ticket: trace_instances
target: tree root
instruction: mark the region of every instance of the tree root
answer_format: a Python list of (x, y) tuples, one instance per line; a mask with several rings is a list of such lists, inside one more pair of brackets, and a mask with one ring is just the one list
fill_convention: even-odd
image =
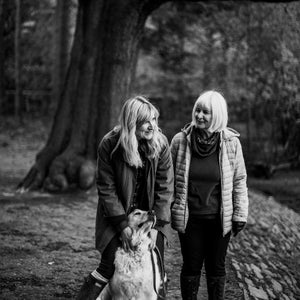
[(28, 191), (29, 190), (34, 190), (38, 189), (42, 187), (45, 176), (46, 171), (42, 168), (41, 168), (38, 162), (35, 163), (35, 164), (30, 170), (22, 181), (18, 184), (17, 188), (17, 192), (19, 193), (23, 193)]
[(85, 190), (90, 188), (94, 183), (95, 182), (96, 170), (96, 163), (90, 160), (84, 160), (84, 162), (80, 165), (79, 172), (79, 178), (78, 183), (80, 188)]
[(76, 185), (81, 189), (86, 190), (92, 187), (95, 181), (95, 162), (80, 156), (73, 156), (70, 157), (60, 156), (55, 159), (47, 170), (41, 167), (42, 163), (36, 162), (25, 177), (19, 184), (17, 188), (17, 192), (21, 193), (42, 188), (50, 192), (57, 192), (66, 191), (72, 184)]
[(71, 184), (75, 184), (80, 188), (86, 190), (92, 187), (95, 181), (95, 162), (80, 156), (75, 156), (61, 156), (53, 161), (49, 170), (49, 173), (44, 183), (44, 188), (48, 191), (53, 192), (64, 191), (68, 189)]

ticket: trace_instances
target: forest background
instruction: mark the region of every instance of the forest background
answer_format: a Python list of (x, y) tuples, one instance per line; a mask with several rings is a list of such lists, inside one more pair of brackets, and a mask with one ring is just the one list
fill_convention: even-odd
[[(231, 2), (187, 3), (171, 2), (163, 5), (153, 12), (146, 20), (138, 54), (136, 72), (130, 94), (145, 94), (160, 110), (160, 126), (169, 139), (191, 120), (191, 112), (194, 101), (203, 90), (215, 89), (223, 93), (228, 102), (229, 112), (229, 125), (240, 132), (248, 170), (255, 175), (270, 178), (277, 170), (295, 168), (299, 167), (300, 147), (300, 41), (299, 37), (300, 25), (300, 6), (299, 2), (275, 3), (239, 3)], [(25, 0), (23, 1), (1, 1), (0, 48), (0, 112), (3, 120), (21, 125), (33, 119), (42, 119), (49, 131), (63, 92), (66, 73), (70, 59), (78, 9), (78, 1), (41, 1)]]
[[(300, 3), (296, 1), (283, 1), (279, 3), (257, 3), (242, 1), (206, 1), (191, 3), (178, 1), (165, 3), (148, 16), (141, 36), (135, 76), (130, 94), (146, 94), (160, 110), (160, 126), (169, 139), (190, 120), (193, 103), (202, 91), (213, 88), (223, 93), (228, 102), (230, 116), (229, 125), (240, 132), (247, 165), (250, 197), (250, 218), (246, 229), (233, 243), (235, 250), (230, 257), (227, 299), (265, 299), (269, 298), (288, 299), (299, 299), (299, 275), (300, 151), (300, 87), (299, 83), (300, 39)], [(1, 256), (0, 299), (74, 299), (83, 278), (100, 260), (94, 248), (94, 222), (97, 199), (95, 187), (86, 191), (73, 190), (50, 194), (46, 190), (61, 192), (64, 186), (44, 185), (42, 190), (19, 194), (16, 188), (40, 156), (43, 149), (52, 150), (52, 144), (59, 136), (49, 139), (66, 89), (67, 70), (72, 58), (72, 45), (76, 37), (76, 19), (80, 8), (76, 0), (20, 0), (10, 1), (0, 0), (0, 215)], [(178, 245), (167, 253), (167, 270), (172, 277), (170, 283), (169, 299), (180, 299), (179, 282), (180, 254)], [(72, 86), (73, 94), (81, 96), (86, 83)], [(123, 3), (128, 0), (112, 1), (88, 0), (79, 3)], [(70, 164), (63, 171), (71, 184), (77, 182), (68, 173), (74, 165)], [(109, 128), (115, 123), (105, 119), (106, 112), (97, 112)], [(236, 257), (241, 262), (240, 277), (233, 267)], [(253, 194), (254, 187), (268, 195)], [(91, 45), (96, 44), (100, 36), (94, 36)], [(125, 101), (128, 95), (123, 93), (119, 96)], [(61, 167), (54, 158), (52, 166)], [(79, 110), (85, 111), (83, 100)], [(261, 280), (257, 267), (265, 277)], [(90, 56), (84, 54), (83, 59), (88, 61)], [(73, 124), (82, 120), (73, 118)], [(80, 131), (75, 131), (74, 136), (79, 136)], [(202, 298), (206, 292), (203, 285)], [(284, 204), (278, 206), (274, 200)], [(68, 163), (74, 158), (69, 156)]]

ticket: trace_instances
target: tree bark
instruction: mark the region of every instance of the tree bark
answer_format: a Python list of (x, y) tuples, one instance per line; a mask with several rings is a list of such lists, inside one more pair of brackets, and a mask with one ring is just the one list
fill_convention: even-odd
[(97, 145), (102, 137), (117, 123), (117, 119), (121, 105), (130, 94), (130, 87), (133, 80), (136, 65), (139, 41), (143, 30), (145, 21), (148, 15), (167, 0), (80, 0), (79, 4), (76, 28), (70, 63), (64, 84), (62, 93), (48, 140), (45, 146), (38, 154), (34, 165), (19, 186), (19, 191), (23, 192), (27, 190), (43, 187), (51, 191), (66, 190), (73, 182), (83, 189), (91, 187), (94, 181), (95, 173), (95, 162)]
[[(5, 94), (4, 77), (5, 79), (4, 72), (4, 46), (0, 47), (0, 115), (2, 112), (2, 106), (5, 101)], [(4, 13), (3, 8), (4, 10), (4, 4), (3, 0), (0, 0), (0, 45), (4, 45), (4, 36), (3, 38), (4, 32)]]
[(59, 102), (60, 96), (62, 90), (67, 68), (69, 56), (68, 54), (69, 50), (69, 42), (70, 38), (69, 29), (69, 23), (71, 7), (71, 1), (62, 0), (58, 0), (55, 11), (55, 56), (53, 72), (53, 95), (51, 103), (53, 107), (56, 107), (58, 102)]
[(21, 4), (20, 0), (15, 0), (16, 5), (15, 26), (15, 94), (14, 111), (16, 119), (20, 120), (20, 112), (21, 94), (21, 90), (20, 79), (21, 74), (20, 53), (20, 48), (21, 32), (20, 34), (21, 26)]

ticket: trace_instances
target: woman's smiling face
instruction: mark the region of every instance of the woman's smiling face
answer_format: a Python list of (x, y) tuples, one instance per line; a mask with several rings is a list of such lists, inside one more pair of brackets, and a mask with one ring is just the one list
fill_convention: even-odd
[(206, 130), (211, 126), (212, 120), (212, 115), (211, 108), (204, 104), (198, 104), (196, 107), (194, 114), (195, 122), (196, 127), (200, 129)]
[(147, 140), (151, 140), (153, 138), (154, 130), (157, 125), (157, 119), (155, 115), (153, 114), (150, 120), (145, 122), (139, 126), (136, 130), (136, 135), (138, 140), (143, 139)]

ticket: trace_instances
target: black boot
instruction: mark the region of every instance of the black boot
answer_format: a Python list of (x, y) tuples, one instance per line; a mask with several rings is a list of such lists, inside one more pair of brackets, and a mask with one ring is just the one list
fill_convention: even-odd
[(106, 282), (101, 282), (97, 280), (90, 274), (84, 279), (84, 282), (76, 298), (76, 300), (96, 300), (100, 293), (102, 291), (106, 284)]
[(197, 296), (200, 283), (200, 275), (196, 276), (183, 276), (182, 273), (180, 277), (181, 291), (182, 299), (185, 300), (197, 300)]
[(225, 285), (226, 277), (224, 276), (215, 276), (217, 277), (211, 276), (207, 276), (207, 285), (209, 300), (224, 300), (225, 298)]

